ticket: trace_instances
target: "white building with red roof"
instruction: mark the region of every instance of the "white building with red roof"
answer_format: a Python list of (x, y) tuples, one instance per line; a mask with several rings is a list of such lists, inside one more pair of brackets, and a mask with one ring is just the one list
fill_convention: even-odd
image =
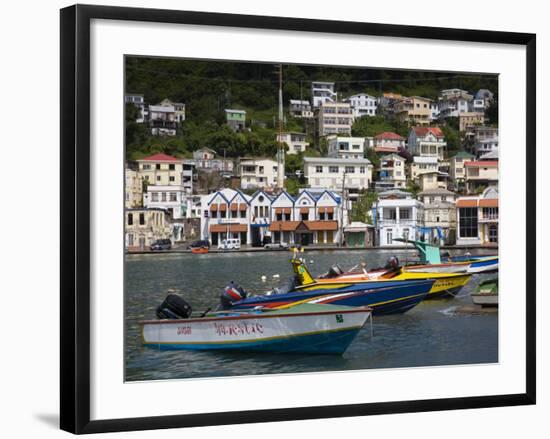
[(374, 149), (376, 152), (393, 153), (398, 152), (399, 148), (405, 147), (405, 139), (401, 136), (395, 133), (391, 132), (382, 132), (374, 137), (373, 144)]
[(442, 131), (439, 127), (433, 127), (417, 126), (415, 127), (411, 127), (408, 137), (407, 148), (411, 154), (421, 156), (429, 156), (436, 157), (440, 160), (444, 159), (444, 154), (447, 143), (446, 143), (444, 135)]

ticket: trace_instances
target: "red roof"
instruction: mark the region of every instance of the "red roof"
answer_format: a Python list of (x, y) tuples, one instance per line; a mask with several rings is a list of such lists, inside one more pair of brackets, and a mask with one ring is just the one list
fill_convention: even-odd
[(498, 161), (466, 161), (468, 162), (464, 162), (464, 166), (481, 167), (487, 167), (498, 166)]
[(417, 136), (423, 137), (427, 135), (428, 133), (432, 133), (435, 137), (444, 137), (442, 130), (438, 127), (412, 127), (415, 132)]
[(180, 161), (179, 159), (163, 153), (158, 153), (151, 156), (142, 159), (139, 161), (145, 161), (164, 162), (169, 162)]
[(399, 140), (403, 140), (405, 139), (401, 136), (395, 133), (391, 132), (384, 132), (375, 136), (375, 139), (380, 139)]

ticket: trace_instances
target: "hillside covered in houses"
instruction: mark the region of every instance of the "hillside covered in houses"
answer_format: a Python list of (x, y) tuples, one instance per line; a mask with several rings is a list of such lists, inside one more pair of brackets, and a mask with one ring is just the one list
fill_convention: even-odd
[[(299, 65), (275, 65), (271, 64), (134, 57), (126, 57), (126, 179), (127, 232), (127, 248), (148, 246), (153, 240), (170, 237), (176, 243), (199, 237), (215, 244), (228, 237), (239, 238), (243, 245), (262, 245), (268, 241), (323, 245), (394, 245), (394, 237), (418, 237), (444, 244), (480, 245), (498, 242), (498, 76), (490, 75)], [(148, 220), (165, 225), (144, 238), (139, 230)]]

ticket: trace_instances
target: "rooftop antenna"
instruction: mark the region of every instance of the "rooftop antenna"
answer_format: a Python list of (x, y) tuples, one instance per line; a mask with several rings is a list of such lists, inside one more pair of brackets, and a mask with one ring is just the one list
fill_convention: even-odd
[(278, 140), (277, 163), (277, 186), (280, 190), (284, 190), (285, 159), (285, 153), (282, 138), (284, 118), (283, 107), (282, 80), (282, 64), (279, 64), (279, 103), (278, 126)]

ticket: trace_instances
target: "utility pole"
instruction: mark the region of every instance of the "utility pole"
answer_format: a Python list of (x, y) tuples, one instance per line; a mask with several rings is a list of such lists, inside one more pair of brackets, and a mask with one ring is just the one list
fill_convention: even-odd
[(342, 202), (340, 212), (340, 223), (339, 244), (341, 248), (343, 246), (344, 232), (344, 209), (347, 209), (347, 203), (345, 189), (345, 181), (346, 175), (345, 166), (342, 181), (342, 196), (341, 198)]
[(282, 64), (279, 64), (279, 103), (278, 126), (278, 141), (277, 164), (277, 186), (279, 190), (284, 190), (285, 162), (285, 153), (282, 138), (284, 119), (283, 107), (282, 80)]

